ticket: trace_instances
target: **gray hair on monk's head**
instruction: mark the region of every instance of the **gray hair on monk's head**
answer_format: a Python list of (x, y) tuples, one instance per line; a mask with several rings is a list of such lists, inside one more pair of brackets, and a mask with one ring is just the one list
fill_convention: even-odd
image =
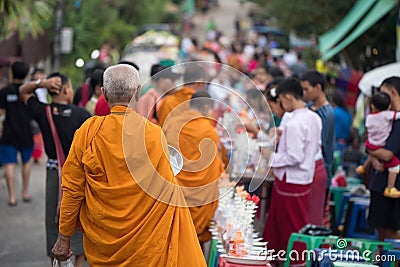
[(109, 67), (105, 70), (103, 78), (103, 84), (105, 96), (109, 103), (118, 103), (125, 102), (129, 103), (134, 96), (136, 96), (140, 86), (140, 80), (138, 71), (133, 67), (127, 64), (117, 64)]

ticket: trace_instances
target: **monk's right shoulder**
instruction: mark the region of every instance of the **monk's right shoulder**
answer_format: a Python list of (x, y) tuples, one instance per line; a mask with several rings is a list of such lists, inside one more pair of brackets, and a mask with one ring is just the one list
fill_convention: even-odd
[(145, 127), (146, 138), (146, 142), (150, 144), (151, 143), (155, 145), (159, 145), (160, 140), (162, 143), (162, 139), (165, 139), (164, 133), (160, 126), (153, 123), (149, 121), (147, 121)]

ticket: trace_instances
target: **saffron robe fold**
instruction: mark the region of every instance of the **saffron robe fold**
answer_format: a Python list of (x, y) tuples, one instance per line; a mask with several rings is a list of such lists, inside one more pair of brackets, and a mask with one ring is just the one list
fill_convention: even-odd
[[(93, 117), (86, 121), (76, 133), (67, 159), (63, 169), (62, 183), (63, 193), (60, 218), (60, 233), (70, 237), (76, 225), (80, 224), (84, 232), (84, 249), (90, 266), (206, 266), (205, 260), (198, 242), (194, 226), (188, 208), (170, 204), (165, 199), (183, 199), (181, 189), (177, 187), (169, 161), (169, 154), (165, 153), (166, 141), (161, 129), (126, 107), (118, 106), (112, 108), (111, 114), (105, 117)], [(135, 177), (141, 175), (134, 171), (136, 167), (144, 177)], [(145, 192), (153, 187), (155, 191)]]
[(191, 98), (195, 91), (196, 90), (186, 87), (182, 87), (182, 88), (173, 94), (166, 97), (165, 98), (157, 111), (157, 115), (159, 122), (159, 126), (163, 126), (170, 112), (177, 108), (181, 110), (185, 110), (189, 109), (189, 102)]
[(203, 116), (200, 112), (191, 109), (181, 113), (175, 114), (174, 110), (170, 113), (171, 118), (167, 120), (163, 128), (168, 144), (173, 146), (181, 152), (184, 159), (182, 171), (176, 175), (179, 184), (183, 186), (182, 189), (192, 217), (200, 243), (210, 240), (211, 236), (208, 230), (212, 219), (218, 204), (218, 199), (219, 195), (218, 188), (218, 179), (223, 173), (223, 165), (218, 148), (218, 136), (216, 130), (212, 125), (212, 121)]

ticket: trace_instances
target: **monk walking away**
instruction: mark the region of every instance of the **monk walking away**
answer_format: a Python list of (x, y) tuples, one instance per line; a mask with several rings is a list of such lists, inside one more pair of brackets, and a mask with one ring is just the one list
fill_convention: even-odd
[(157, 111), (158, 121), (160, 126), (163, 126), (167, 119), (171, 111), (175, 110), (176, 116), (180, 111), (184, 111), (188, 109), (189, 102), (193, 94), (198, 90), (205, 89), (207, 80), (207, 73), (201, 65), (194, 63), (187, 65), (183, 74), (183, 79), (184, 85), (172, 94), (165, 97), (159, 107)]
[(183, 192), (190, 210), (200, 244), (202, 245), (211, 239), (211, 234), (209, 231), (210, 224), (218, 204), (219, 191), (218, 190), (218, 180), (224, 173), (223, 163), (218, 150), (219, 139), (215, 128), (212, 121), (209, 117), (214, 103), (207, 91), (203, 90), (199, 90), (194, 93), (189, 101), (189, 109), (184, 112), (178, 112), (175, 114), (176, 109), (169, 114), (169, 118), (163, 126), (163, 130), (170, 145), (179, 148), (184, 158), (183, 167), (182, 171), (176, 175), (179, 184), (184, 187)]
[[(60, 234), (52, 251), (58, 260), (65, 260), (71, 256), (70, 239), (76, 225), (79, 224), (84, 233), (84, 244), (85, 254), (90, 266), (120, 266), (206, 266), (188, 208), (174, 205), (161, 201), (144, 191), (137, 181), (142, 178), (151, 185), (156, 183), (161, 176), (165, 183), (176, 185), (169, 161), (169, 155), (164, 152), (163, 147), (167, 147), (165, 138), (160, 128), (136, 113), (135, 106), (140, 93), (140, 83), (139, 74), (135, 68), (124, 63), (110, 67), (105, 71), (102, 92), (111, 109), (111, 114), (103, 117), (94, 116), (86, 121), (76, 133), (67, 159), (63, 168), (62, 181), (63, 194), (60, 213)], [(177, 190), (169, 191), (159, 187), (158, 194), (166, 199), (173, 199), (175, 194), (182, 193)], [(154, 167), (145, 169), (145, 177), (136, 177), (136, 173), (130, 171), (129, 165), (139, 169), (150, 164)], [(130, 148), (141, 143), (127, 154), (124, 154), (124, 148)], [(123, 124), (129, 119), (129, 127), (123, 128)]]

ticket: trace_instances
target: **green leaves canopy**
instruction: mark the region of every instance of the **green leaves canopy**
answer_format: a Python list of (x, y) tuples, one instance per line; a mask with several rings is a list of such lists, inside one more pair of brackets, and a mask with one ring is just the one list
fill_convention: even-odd
[(63, 25), (74, 28), (74, 45), (72, 54), (64, 55), (62, 61), (62, 71), (71, 77), (73, 81), (83, 81), (83, 72), (75, 67), (74, 63), (77, 58), (82, 58), (87, 62), (90, 58), (90, 53), (95, 49), (99, 49), (104, 42), (108, 42), (122, 51), (125, 45), (133, 39), (133, 35), (138, 28), (144, 24), (161, 22), (166, 13), (165, 6), (170, 0), (155, 0), (151, 1), (145, 0), (137, 0), (133, 1), (127, 0), (81, 0), (80, 7), (76, 7), (74, 1), (65, 1), (65, 16)]
[(0, 39), (2, 39), (11, 33), (18, 31), (19, 35), (21, 39), (28, 34), (31, 34), (35, 37), (44, 32), (45, 28), (51, 25), (53, 16), (53, 7), (50, 2), (54, 2), (55, 1), (35, 0), (0, 0)]
[(279, 26), (288, 31), (293, 30), (300, 36), (306, 37), (310, 37), (310, 35), (319, 35), (327, 31), (337, 24), (350, 9), (357, 0), (304, 0), (300, 1), (296, 0), (267, 0), (256, 0), (257, 3), (264, 7), (265, 16), (277, 18), (278, 27)]

